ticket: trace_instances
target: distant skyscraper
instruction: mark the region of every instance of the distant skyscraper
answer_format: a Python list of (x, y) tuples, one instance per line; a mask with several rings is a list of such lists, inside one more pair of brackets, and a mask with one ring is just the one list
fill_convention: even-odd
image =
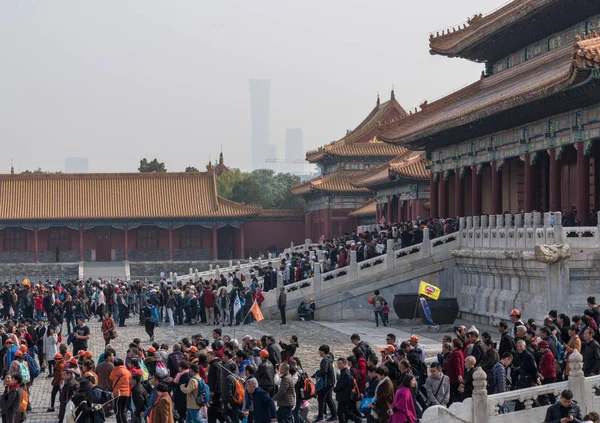
[(89, 171), (88, 158), (84, 157), (66, 157), (65, 160), (65, 173), (88, 173)]
[(269, 168), (274, 168), (265, 163), (266, 158), (277, 157), (275, 148), (271, 146), (269, 141), (270, 123), (270, 79), (250, 79), (249, 82), (251, 106), (251, 137), (252, 159), (252, 169)]
[(293, 163), (296, 161), (304, 159), (303, 137), (302, 128), (286, 128), (285, 147), (285, 165), (281, 167), (281, 170), (285, 172), (296, 172), (304, 170), (304, 165), (301, 163)]

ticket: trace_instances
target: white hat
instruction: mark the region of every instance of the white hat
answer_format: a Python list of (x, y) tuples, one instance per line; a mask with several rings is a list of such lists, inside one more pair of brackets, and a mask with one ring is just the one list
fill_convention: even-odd
[(477, 333), (475, 334), (479, 335), (479, 332), (477, 328), (474, 325), (472, 326), (468, 329), (467, 333)]

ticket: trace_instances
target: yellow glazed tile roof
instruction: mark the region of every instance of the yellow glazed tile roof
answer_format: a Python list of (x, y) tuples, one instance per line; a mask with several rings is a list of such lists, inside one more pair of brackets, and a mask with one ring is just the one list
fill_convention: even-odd
[(0, 221), (53, 220), (70, 220), (168, 218), (232, 218), (252, 216), (260, 213), (260, 207), (250, 206), (234, 202), (218, 197), (214, 172), (190, 172), (186, 173), (136, 173), (114, 174), (39, 174), (0, 175)]

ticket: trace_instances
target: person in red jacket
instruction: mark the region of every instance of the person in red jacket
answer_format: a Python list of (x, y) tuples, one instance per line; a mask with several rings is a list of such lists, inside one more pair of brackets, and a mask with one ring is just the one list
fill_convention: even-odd
[(216, 304), (216, 296), (210, 285), (207, 285), (203, 292), (204, 304), (206, 312), (206, 319), (207, 325), (219, 325), (215, 318), (214, 308)]
[(460, 402), (462, 399), (462, 394), (458, 391), (460, 384), (459, 377), (463, 379), (464, 375), (465, 361), (462, 349), (463, 348), (462, 341), (456, 338), (452, 342), (452, 351), (446, 362), (446, 369), (445, 373), (448, 377), (450, 382), (450, 399), (448, 406), (454, 402)]
[[(538, 343), (538, 348), (541, 354), (539, 368), (539, 374), (543, 377), (542, 384), (544, 385), (556, 382), (556, 361), (551, 350), (549, 348), (549, 342), (543, 340)], [(541, 405), (555, 404), (555, 395), (544, 395), (537, 398)]]

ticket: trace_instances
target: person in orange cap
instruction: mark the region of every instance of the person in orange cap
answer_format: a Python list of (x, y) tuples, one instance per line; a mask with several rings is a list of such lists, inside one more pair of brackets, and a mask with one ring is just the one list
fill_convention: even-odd
[(513, 309), (510, 314), (509, 317), (511, 321), (514, 325), (513, 330), (513, 338), (517, 334), (516, 330), (518, 326), (525, 326), (521, 319), (521, 312), (517, 309)]
[(258, 366), (255, 376), (259, 384), (259, 387), (264, 390), (272, 397), (274, 394), (274, 368), (272, 364), (269, 360), (269, 352), (264, 349), (260, 351), (259, 356), (261, 362)]
[(11, 364), (8, 373), (12, 375), (16, 374), (20, 374), (23, 378), (23, 382), (24, 386), (30, 382), (29, 368), (27, 364), (24, 359), (24, 355), (21, 350), (17, 350), (14, 355), (15, 358)]
[(65, 358), (65, 362), (66, 361), (70, 360), (73, 356), (73, 354), (71, 352), (67, 352), (64, 357)]
[(409, 339), (409, 342), (415, 351), (417, 351), (422, 362), (425, 362), (425, 355), (424, 348), (419, 344), (419, 340), (418, 336), (414, 335)]

